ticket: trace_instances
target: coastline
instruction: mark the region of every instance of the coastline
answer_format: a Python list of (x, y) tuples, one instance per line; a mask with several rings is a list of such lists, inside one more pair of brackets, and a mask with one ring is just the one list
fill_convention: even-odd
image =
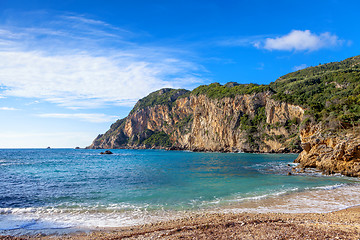
[(144, 225), (123, 228), (99, 229), (88, 233), (84, 232), (58, 236), (53, 235), (45, 236), (41, 235), (33, 236), (21, 236), (17, 237), (5, 236), (0, 236), (1, 240), (40, 239), (46, 240), (51, 239), (74, 239), (78, 240), (97, 239), (194, 239), (300, 239), (359, 239), (360, 235), (360, 206), (358, 206), (328, 213), (221, 213), (209, 213), (194, 215), (180, 219)]
[(360, 199), (360, 185), (356, 183), (349, 186), (340, 186), (327, 189), (311, 190), (303, 192), (297, 192), (291, 193), (230, 204), (224, 207), (195, 212), (190, 212), (181, 216), (175, 216), (166, 220), (150, 222), (145, 224), (122, 227), (102, 227), (90, 229), (79, 229), (70, 232), (60, 231), (54, 234), (35, 233), (22, 236), (0, 236), (0, 240), (5, 239), (76, 239), (80, 240), (93, 239), (151, 239), (155, 238), (164, 239), (242, 239), (285, 239), (291, 238), (296, 239), (334, 239), (338, 237), (342, 239), (360, 239), (360, 207), (357, 199)]
[(152, 239), (156, 238), (161, 239), (286, 239), (290, 238), (297, 239), (358, 239), (360, 236), (360, 207), (358, 206), (330, 213), (310, 213), (298, 214), (290, 213), (244, 213), (236, 214), (232, 213), (222, 214), (218, 213), (197, 215), (177, 220), (165, 222), (132, 228), (105, 230), (91, 233), (91, 234), (71, 236), (78, 240), (89, 239), (119, 239), (123, 238), (132, 239)]
[(282, 149), (267, 151), (246, 150), (246, 149), (242, 150), (236, 149), (227, 149), (213, 150), (197, 148), (191, 149), (174, 146), (171, 147), (155, 146), (150, 147), (142, 145), (138, 146), (134, 145), (135, 146), (121, 146), (114, 148), (90, 148), (89, 146), (82, 149), (91, 150), (107, 150), (120, 149), (141, 150), (156, 150), (177, 151), (188, 151), (193, 152), (214, 153), (244, 153), (265, 154), (297, 154), (301, 153), (301, 150), (297, 149), (296, 150)]

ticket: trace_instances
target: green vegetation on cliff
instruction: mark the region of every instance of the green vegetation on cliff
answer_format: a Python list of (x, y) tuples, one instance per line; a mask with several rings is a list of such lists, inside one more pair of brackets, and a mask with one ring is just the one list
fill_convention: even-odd
[(331, 126), (335, 126), (340, 123), (344, 128), (347, 125), (354, 125), (359, 124), (360, 118), (360, 56), (356, 56), (340, 62), (330, 63), (308, 68), (287, 74), (270, 84), (270, 87), (276, 92), (273, 97), (275, 100), (283, 101), (302, 106), (307, 109), (307, 115), (313, 117), (315, 121), (323, 121), (327, 123)]
[(267, 91), (271, 91), (271, 89), (268, 85), (246, 84), (239, 84), (232, 82), (222, 85), (218, 83), (214, 83), (207, 85), (202, 85), (194, 89), (191, 93), (191, 95), (195, 95), (196, 96), (201, 95), (205, 95), (210, 98), (215, 99), (219, 99), (227, 97), (233, 98), (237, 95), (251, 94), (256, 93)]
[[(287, 106), (278, 102), (285, 102), (300, 106), (305, 110), (305, 117), (301, 117), (304, 123), (315, 123), (322, 122), (330, 130), (335, 129), (354, 128), (360, 124), (360, 55), (343, 61), (325, 64), (300, 70), (283, 76), (268, 85), (246, 84), (241, 84), (230, 82), (224, 85), (217, 83), (200, 86), (191, 91), (183, 89), (173, 89), (167, 88), (156, 91), (139, 100), (127, 118), (121, 119), (114, 123), (106, 133), (97, 137), (91, 147), (116, 147), (133, 146), (169, 147), (177, 144), (179, 136), (193, 133), (193, 125), (205, 109), (203, 105), (192, 100), (199, 96), (207, 96), (211, 101), (207, 102), (208, 105), (215, 103), (217, 113), (222, 115), (225, 102), (232, 98), (236, 104), (246, 104), (242, 102), (236, 102), (235, 97), (241, 95), (252, 95), (245, 98), (250, 99), (256, 99), (260, 96), (265, 97), (260, 104), (248, 100), (246, 108), (229, 109), (228, 115), (216, 123), (230, 128), (234, 133), (239, 133), (240, 139), (234, 140), (246, 142), (248, 151), (257, 151), (272, 143), (280, 144), (287, 151), (296, 151), (301, 149), (299, 136), (300, 118), (289, 119), (285, 113), (281, 120), (278, 116), (277, 122), (267, 123), (266, 119), (272, 114), (271, 109), (267, 109), (267, 104), (273, 102), (269, 97), (277, 101), (278, 107)], [(163, 119), (148, 119), (149, 111), (157, 111), (159, 108), (150, 108), (158, 105), (167, 106), (161, 110), (161, 114), (154, 116), (162, 116)], [(183, 105), (175, 107), (176, 101), (181, 98), (186, 98)], [(184, 147), (192, 146), (193, 137), (188, 137), (189, 144)], [(125, 123), (134, 129), (125, 131)], [(209, 136), (209, 129), (203, 129), (205, 136)], [(138, 125), (137, 117), (141, 118), (142, 126)], [(212, 140), (220, 138), (212, 135)], [(268, 94), (258, 94), (264, 92)], [(287, 107), (284, 111), (288, 111)], [(214, 134), (218, 134), (217, 130)]]
[(202, 85), (190, 91), (183, 89), (173, 89), (167, 88), (159, 90), (150, 94), (144, 98), (139, 100), (131, 112), (132, 113), (140, 109), (157, 105), (165, 105), (169, 107), (179, 98), (183, 97), (204, 95), (212, 99), (233, 98), (238, 95), (250, 94), (268, 91), (272, 92), (275, 100), (286, 102), (301, 106), (307, 110), (307, 115), (317, 122), (323, 121), (334, 127), (346, 127), (352, 125), (358, 125), (360, 121), (360, 56), (356, 56), (343, 61), (330, 63), (308, 68), (284, 75), (274, 82), (268, 85), (246, 84), (239, 84), (235, 82), (230, 82), (224, 85), (218, 83), (214, 83), (207, 85)]
[(265, 109), (265, 107), (258, 107), (254, 116), (255, 117), (252, 117), (247, 114), (243, 114), (240, 118), (240, 124), (239, 126), (242, 131), (246, 133), (246, 140), (250, 147), (257, 150), (259, 148), (259, 144), (257, 143), (261, 142), (261, 138), (260, 133), (263, 132), (259, 129), (263, 128), (266, 120)]
[(151, 93), (147, 96), (139, 100), (130, 113), (130, 114), (140, 109), (144, 109), (144, 108), (153, 106), (158, 105), (166, 105), (170, 107), (173, 102), (174, 102), (180, 97), (188, 96), (190, 93), (190, 91), (185, 89), (175, 89), (165, 88)]
[(112, 137), (116, 136), (116, 144), (119, 146), (126, 144), (128, 141), (128, 137), (124, 135), (123, 128), (124, 127), (126, 120), (126, 118), (125, 118), (117, 120), (115, 123), (112, 124), (110, 128), (105, 134), (101, 134), (95, 139), (93, 144), (96, 145), (101, 145), (102, 142), (107, 140), (111, 138)]
[(159, 146), (164, 147), (168, 147), (172, 146), (169, 135), (162, 131), (158, 131), (160, 132), (155, 132), (148, 138), (144, 141), (141, 143), (145, 145), (159, 147)]

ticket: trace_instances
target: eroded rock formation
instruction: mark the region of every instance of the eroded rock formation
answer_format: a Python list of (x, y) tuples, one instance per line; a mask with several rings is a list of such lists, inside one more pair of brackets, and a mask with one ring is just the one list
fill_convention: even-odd
[[(301, 149), (298, 134), (298, 125), (302, 120), (304, 111), (301, 107), (282, 102), (278, 102), (270, 98), (272, 94), (270, 91), (251, 94), (238, 95), (233, 98), (211, 99), (204, 95), (180, 97), (178, 94), (175, 99), (169, 99), (169, 104), (150, 106), (132, 111), (127, 118), (120, 120), (112, 126), (106, 134), (98, 136), (89, 148), (141, 148), (164, 147), (172, 149), (185, 149), (195, 151), (215, 151), (236, 152), (240, 151), (251, 152), (297, 152)], [(163, 133), (163, 138), (169, 137), (163, 144), (148, 140), (159, 133)], [(160, 90), (157, 94), (165, 94), (167, 90)]]
[(301, 130), (300, 133), (303, 150), (295, 161), (296, 162), (300, 163), (298, 167), (303, 168), (307, 168), (307, 167), (320, 169), (327, 174), (340, 173), (344, 175), (360, 177), (360, 128), (356, 127), (341, 131), (341, 133), (327, 131), (319, 124), (317, 125), (308, 125)]

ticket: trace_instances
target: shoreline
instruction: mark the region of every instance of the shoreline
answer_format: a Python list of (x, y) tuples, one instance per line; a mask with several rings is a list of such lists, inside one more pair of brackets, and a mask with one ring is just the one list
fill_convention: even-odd
[(182, 239), (290, 239), (359, 239), (360, 235), (360, 206), (354, 206), (349, 208), (327, 213), (208, 213), (192, 215), (180, 219), (172, 220), (137, 226), (118, 228), (103, 228), (87, 232), (73, 233), (59, 236), (55, 235), (17, 236), (19, 237), (5, 236), (0, 236), (1, 240), (39, 239), (43, 240), (58, 239), (74, 239), (78, 240), (99, 239)]
[[(46, 234), (39, 232), (29, 232), (24, 235), (14, 234), (10, 236), (0, 235), (0, 240), (7, 239), (17, 240), (22, 239), (76, 239), (80, 240), (95, 239), (121, 239), (125, 238), (136, 239), (151, 239), (155, 238), (166, 239), (207, 239), (210, 233), (214, 235), (214, 239), (224, 238), (253, 239), (269, 239), (282, 235), (285, 239), (290, 238), (299, 239), (306, 238), (324, 239), (327, 235), (331, 240), (337, 237), (349, 239), (360, 239), (360, 206), (358, 201), (360, 197), (359, 184), (352, 185), (335, 187), (328, 189), (313, 190), (302, 192), (296, 192), (263, 199), (251, 200), (211, 209), (207, 209), (201, 212), (190, 212), (168, 218), (164, 220), (151, 221), (146, 224), (135, 224), (130, 226), (116, 227), (75, 228), (70, 231), (63, 229), (51, 234)], [(315, 210), (314, 205), (322, 207)], [(295, 233), (298, 235), (286, 235), (289, 233)], [(245, 232), (245, 237), (241, 238)]]
[(84, 148), (80, 148), (80, 149), (89, 150), (110, 150), (119, 149), (140, 150), (155, 150), (176, 151), (185, 151), (194, 152), (207, 153), (205, 152), (214, 153), (244, 153), (265, 154), (300, 154), (302, 150), (298, 149), (294, 151), (286, 149), (280, 149), (277, 151), (273, 150), (269, 151), (257, 151), (242, 149), (243, 150), (237, 149), (233, 150), (229, 149), (221, 149), (214, 151), (215, 150), (205, 149), (200, 149), (196, 148), (192, 149), (188, 148), (183, 148), (175, 146), (167, 147), (157, 146), (149, 147), (143, 146), (139, 145), (141, 146), (123, 146), (116, 148), (96, 148), (88, 146)]
[[(96, 205), (92, 208), (83, 207), (79, 205), (66, 205), (61, 208), (43, 206), (37, 207), (0, 209), (0, 219), (3, 223), (0, 229), (0, 235), (9, 235), (13, 236), (0, 236), (1, 239), (119, 239), (128, 236), (137, 236), (142, 239), (157, 237), (173, 239), (184, 236), (195, 236), (212, 232), (218, 234), (218, 238), (223, 238), (231, 236), (229, 230), (239, 233), (249, 230), (245, 226), (252, 228), (252, 234), (265, 234), (268, 230), (257, 230), (256, 226), (260, 225), (264, 228), (271, 228), (275, 224), (277, 229), (268, 231), (282, 231), (290, 226), (296, 228), (292, 223), (296, 222), (301, 224), (305, 221), (316, 223), (316, 219), (349, 209), (350, 213), (359, 206), (360, 192), (360, 179), (344, 177), (339, 174), (335, 176), (325, 176), (319, 172), (314, 170), (293, 174), (287, 177), (286, 173), (294, 165), (288, 161), (292, 157), (284, 157), (274, 164), (270, 161), (269, 166), (261, 161), (252, 163), (249, 166), (268, 176), (278, 175), (260, 186), (276, 186), (272, 188), (259, 188), (255, 184), (251, 191), (231, 194), (224, 197), (211, 197), (201, 202), (201, 199), (189, 208), (168, 208), (136, 208), (121, 205), (107, 206)], [(337, 225), (344, 224), (340, 221), (329, 218), (327, 222)], [(344, 220), (349, 217), (349, 222), (359, 221), (351, 216), (343, 216)], [(239, 181), (236, 186), (247, 183)], [(213, 164), (204, 169), (211, 167), (219, 165)], [(282, 223), (287, 223), (288, 225), (276, 225)], [(320, 238), (309, 235), (309, 238)], [(95, 156), (94, 153), (86, 156)], [(201, 169), (193, 172), (199, 173)], [(96, 156), (90, 159), (96, 160)], [(206, 192), (212, 194), (212, 190)], [(314, 227), (310, 223), (308, 227)], [(333, 240), (335, 235), (331, 235)]]

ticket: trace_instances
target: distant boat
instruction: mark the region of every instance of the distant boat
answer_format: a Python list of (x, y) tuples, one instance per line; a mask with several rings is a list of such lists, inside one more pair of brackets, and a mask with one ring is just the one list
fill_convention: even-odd
[(51, 149), (48, 145), (47, 149)]

